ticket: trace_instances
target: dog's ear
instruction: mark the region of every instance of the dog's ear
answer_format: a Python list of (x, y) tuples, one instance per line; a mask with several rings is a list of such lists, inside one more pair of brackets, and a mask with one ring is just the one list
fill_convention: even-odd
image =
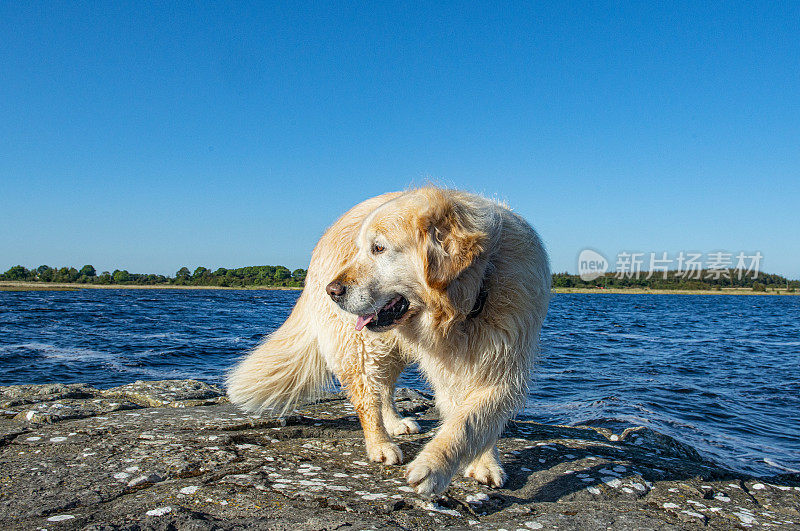
[(432, 289), (443, 291), (465, 270), (474, 263), (486, 247), (488, 236), (479, 226), (479, 217), (470, 211), (466, 205), (460, 204), (440, 192), (429, 197), (429, 207), (419, 217), (418, 233), (420, 237), (423, 266), (427, 283)]

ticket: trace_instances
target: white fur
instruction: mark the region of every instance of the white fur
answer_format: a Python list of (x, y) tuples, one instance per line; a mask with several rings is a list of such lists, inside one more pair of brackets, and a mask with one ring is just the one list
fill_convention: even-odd
[[(550, 274), (547, 256), (536, 233), (524, 220), (504, 206), (468, 193), (431, 188), (378, 196), (355, 206), (326, 231), (313, 253), (305, 289), (287, 322), (235, 368), (227, 380), (230, 399), (248, 410), (277, 409), (280, 413), (317, 393), (333, 372), (345, 386), (362, 420), (369, 459), (397, 465), (403, 456), (390, 437), (420, 430), (415, 421), (399, 417), (392, 400), (394, 381), (408, 362), (417, 362), (434, 390), (442, 423), (437, 434), (407, 467), (407, 480), (422, 496), (442, 493), (458, 470), (483, 483), (500, 487), (506, 476), (497, 458), (495, 443), (509, 417), (525, 401), (540, 330), (549, 302)], [(354, 330), (356, 315), (374, 312), (400, 293), (410, 301), (412, 309), (396, 327), (381, 333)], [(348, 288), (338, 305), (326, 293), (325, 286), (336, 278)], [(477, 317), (468, 318), (482, 285), (489, 294), (484, 308)], [(375, 242), (386, 249), (380, 253), (371, 252)]]

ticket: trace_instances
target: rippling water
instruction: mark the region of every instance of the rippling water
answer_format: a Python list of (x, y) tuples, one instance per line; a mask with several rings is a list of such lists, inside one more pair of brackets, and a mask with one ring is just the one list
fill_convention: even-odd
[[(554, 296), (542, 336), (543, 347), (526, 413), (538, 421), (568, 424), (594, 424), (616, 429), (643, 424), (693, 445), (707, 456), (734, 469), (757, 474), (773, 474), (800, 469), (800, 297), (576, 294)], [(217, 383), (236, 359), (284, 321), (300, 292), (291, 291), (133, 290), (83, 290), (75, 292), (0, 292), (0, 384), (60, 382), (86, 382), (104, 388), (140, 379), (193, 378)], [(412, 368), (401, 377), (401, 384), (424, 389), (425, 385)]]

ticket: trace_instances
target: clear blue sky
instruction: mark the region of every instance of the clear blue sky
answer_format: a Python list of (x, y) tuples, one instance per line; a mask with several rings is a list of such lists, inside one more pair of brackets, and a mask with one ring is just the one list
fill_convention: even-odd
[(578, 251), (590, 246), (613, 258), (618, 251), (761, 251), (765, 270), (800, 278), (800, 3), (763, 2), (603, 3), (436, 4), (426, 3), (320, 3), (312, 7), (239, 3), (1, 2), (0, 21), (0, 267), (93, 264), (98, 270), (173, 273), (180, 267), (276, 264), (306, 268), (312, 247), (325, 228), (349, 206), (369, 196), (431, 181), (503, 198), (536, 226), (551, 252), (554, 270), (575, 270)]

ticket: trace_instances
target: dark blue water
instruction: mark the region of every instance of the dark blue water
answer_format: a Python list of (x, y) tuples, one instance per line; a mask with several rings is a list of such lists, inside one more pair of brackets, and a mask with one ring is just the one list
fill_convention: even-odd
[[(691, 444), (707, 456), (734, 469), (757, 474), (774, 474), (800, 469), (800, 297), (578, 294), (554, 296), (542, 337), (543, 349), (526, 413), (541, 422), (600, 425), (616, 429), (633, 425), (645, 425)], [(74, 292), (0, 292), (0, 384), (60, 382), (87, 382), (102, 388), (142, 379), (191, 378), (217, 383), (236, 359), (284, 321), (300, 292), (292, 291), (86, 290)], [(425, 389), (414, 370), (405, 373), (400, 384)]]

